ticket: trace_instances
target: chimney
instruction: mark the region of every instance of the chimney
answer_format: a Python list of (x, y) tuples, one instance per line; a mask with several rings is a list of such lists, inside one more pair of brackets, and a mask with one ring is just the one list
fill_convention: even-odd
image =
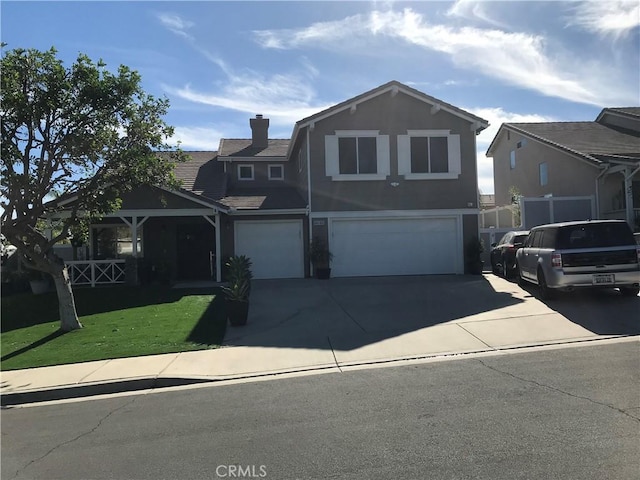
[(255, 119), (253, 118), (250, 119), (250, 126), (252, 130), (252, 147), (265, 148), (268, 146), (268, 135), (269, 119), (263, 118), (263, 115), (257, 114)]

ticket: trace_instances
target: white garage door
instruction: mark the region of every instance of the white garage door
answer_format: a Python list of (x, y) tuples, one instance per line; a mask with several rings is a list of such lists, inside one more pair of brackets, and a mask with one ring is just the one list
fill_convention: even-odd
[(253, 263), (252, 269), (255, 279), (286, 278), (302, 278), (304, 274), (303, 258), (302, 221), (298, 220), (289, 220), (285, 221), (239, 221), (235, 223), (235, 251), (237, 255), (247, 255)]
[(332, 223), (330, 249), (334, 255), (332, 265), (332, 277), (356, 276), (405, 275), (462, 273), (461, 247), (459, 247), (457, 222), (456, 218), (413, 218), (409, 219), (334, 219)]

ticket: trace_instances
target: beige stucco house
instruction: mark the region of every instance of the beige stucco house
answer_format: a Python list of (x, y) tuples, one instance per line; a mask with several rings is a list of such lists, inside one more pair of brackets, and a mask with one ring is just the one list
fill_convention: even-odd
[(487, 152), (487, 156), (493, 158), (495, 196), (496, 206), (511, 204), (513, 187), (524, 197), (542, 197), (595, 196), (598, 218), (625, 219), (636, 231), (640, 231), (640, 107), (623, 108), (604, 108), (595, 121), (573, 122), (509, 123), (502, 124)]

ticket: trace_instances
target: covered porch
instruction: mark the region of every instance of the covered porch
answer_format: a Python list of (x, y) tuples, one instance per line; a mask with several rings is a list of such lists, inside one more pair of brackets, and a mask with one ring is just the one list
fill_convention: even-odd
[(154, 187), (143, 187), (123, 196), (122, 208), (104, 216), (90, 225), (88, 239), (85, 245), (74, 246), (71, 257), (64, 258), (73, 285), (142, 284), (155, 282), (172, 283), (179, 281), (218, 281), (222, 278), (221, 213), (226, 208), (187, 193), (177, 191), (169, 191)]

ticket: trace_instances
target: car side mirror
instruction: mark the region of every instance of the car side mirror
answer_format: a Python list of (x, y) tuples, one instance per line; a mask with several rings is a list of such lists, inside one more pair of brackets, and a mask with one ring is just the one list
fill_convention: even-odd
[(495, 242), (491, 244), (491, 246), (492, 248), (496, 246), (498, 244)]

